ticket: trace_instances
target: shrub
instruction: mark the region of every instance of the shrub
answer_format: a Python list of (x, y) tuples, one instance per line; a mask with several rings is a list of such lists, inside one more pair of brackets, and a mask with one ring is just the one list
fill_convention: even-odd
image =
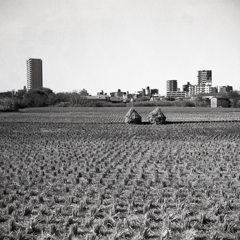
[(194, 103), (196, 107), (205, 107), (210, 106), (210, 100), (209, 99), (205, 99), (200, 96), (199, 96), (194, 99)]
[(56, 105), (56, 106), (61, 107), (70, 107), (70, 102), (61, 102), (57, 104)]
[(0, 99), (0, 103), (1, 111), (7, 111), (5, 112), (14, 111), (18, 111), (19, 107), (18, 104), (17, 99), (13, 98), (3, 98), (5, 99)]
[(101, 101), (86, 101), (80, 106), (83, 107), (124, 107), (126, 106), (125, 103), (116, 103)]
[(234, 108), (239, 106), (240, 104), (239, 105), (240, 97), (240, 93), (239, 95), (238, 91), (233, 91), (228, 93), (227, 92), (227, 97), (230, 99), (231, 103), (231, 107), (232, 107)]
[(195, 107), (195, 105), (193, 101), (187, 100), (182, 100), (180, 101), (174, 101), (173, 104), (174, 106), (181, 107)]

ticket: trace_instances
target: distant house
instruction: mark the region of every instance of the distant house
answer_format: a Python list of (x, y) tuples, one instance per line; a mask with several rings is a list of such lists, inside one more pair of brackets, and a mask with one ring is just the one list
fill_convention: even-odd
[(122, 98), (125, 94), (126, 96), (126, 92), (122, 92), (119, 88), (117, 92), (112, 92), (110, 93), (110, 97), (115, 97)]
[(122, 102), (126, 102), (128, 97), (128, 93), (126, 92), (122, 92), (119, 88), (117, 92), (111, 92), (110, 95), (110, 101), (113, 102), (117, 103)]
[(84, 97), (86, 98), (86, 100), (95, 102), (102, 101), (110, 101), (110, 97), (106, 95), (100, 95), (96, 96), (88, 96)]
[(230, 100), (228, 98), (220, 97), (212, 97), (211, 100), (211, 107), (230, 107)]
[(186, 92), (182, 91), (167, 91), (166, 97), (170, 99), (181, 98), (185, 98), (186, 96)]

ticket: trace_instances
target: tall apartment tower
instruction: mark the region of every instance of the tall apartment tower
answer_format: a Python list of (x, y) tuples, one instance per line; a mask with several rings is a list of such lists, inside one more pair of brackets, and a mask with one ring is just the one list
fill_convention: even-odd
[(177, 80), (167, 80), (167, 84), (166, 89), (167, 92), (177, 91)]
[(27, 90), (40, 88), (43, 87), (42, 72), (42, 60), (40, 59), (35, 59), (31, 58), (27, 60)]
[(198, 85), (204, 86), (206, 85), (211, 86), (212, 84), (212, 71), (210, 70), (201, 70), (199, 71), (198, 72)]

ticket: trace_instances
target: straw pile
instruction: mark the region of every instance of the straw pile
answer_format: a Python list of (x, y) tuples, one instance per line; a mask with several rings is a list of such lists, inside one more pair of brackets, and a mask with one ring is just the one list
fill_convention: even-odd
[(142, 123), (142, 119), (140, 115), (137, 112), (137, 111), (132, 108), (131, 108), (125, 116), (125, 123), (132, 124), (140, 124)]
[(160, 107), (157, 107), (157, 108), (153, 110), (153, 111), (149, 113), (148, 117), (148, 121), (152, 124), (164, 124), (166, 119), (166, 117), (162, 112)]

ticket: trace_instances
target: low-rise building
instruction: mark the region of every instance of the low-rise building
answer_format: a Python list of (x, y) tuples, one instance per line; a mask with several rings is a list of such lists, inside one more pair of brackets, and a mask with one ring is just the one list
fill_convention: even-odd
[(119, 90), (116, 92), (111, 92), (110, 95), (112, 97), (123, 97), (124, 94), (125, 96), (126, 92), (122, 92), (121, 89), (117, 89)]
[(168, 91), (166, 95), (167, 98), (175, 98), (173, 99), (178, 98), (185, 98), (186, 96), (186, 92), (184, 91)]
[(212, 89), (211, 85), (190, 85), (189, 88), (189, 96), (192, 96), (204, 93), (211, 93)]
[(220, 97), (212, 97), (211, 100), (211, 107), (230, 107), (230, 100), (228, 98)]
[(89, 101), (97, 101), (95, 102), (102, 101), (110, 101), (110, 97), (107, 95), (100, 95), (96, 96), (85, 96), (85, 99)]

